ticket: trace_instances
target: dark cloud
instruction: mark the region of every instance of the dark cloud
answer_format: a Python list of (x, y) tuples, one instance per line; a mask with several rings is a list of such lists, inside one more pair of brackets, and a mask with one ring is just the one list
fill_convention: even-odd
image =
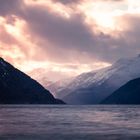
[(69, 4), (81, 2), (83, 0), (53, 0), (51, 1), (58, 2), (65, 4)]
[[(96, 58), (100, 60), (105, 61), (111, 62), (114, 61), (119, 58), (125, 56), (130, 56), (134, 55), (139, 48), (140, 43), (138, 38), (138, 34), (140, 33), (138, 26), (140, 22), (139, 17), (135, 17), (128, 15), (123, 17), (124, 23), (124, 24), (128, 24), (132, 26), (128, 30), (119, 33), (119, 37), (117, 39), (112, 36), (108, 35), (105, 34), (101, 32), (97, 34), (94, 33), (91, 29), (84, 21), (84, 16), (81, 14), (76, 15), (72, 15), (70, 19), (65, 18), (57, 14), (52, 13), (47, 10), (42, 8), (38, 6), (34, 6), (30, 7), (27, 7), (26, 11), (26, 15), (24, 15), (24, 19), (27, 21), (30, 31), (32, 34), (50, 42), (51, 46), (44, 45), (48, 43), (42, 44), (42, 48), (50, 55), (50, 57), (56, 58), (57, 60), (68, 61), (74, 60), (81, 61), (87, 63), (87, 61), (92, 61), (92, 59)], [(97, 28), (95, 23), (93, 30)], [(87, 60), (86, 62), (86, 58), (87, 56)], [(133, 32), (133, 37), (132, 35)]]
[(28, 17), (26, 17), (27, 23), (28, 21), (29, 28), (32, 32), (34, 35), (34, 33), (41, 36), (43, 38), (49, 40), (53, 44), (66, 48), (76, 49), (76, 45), (78, 48), (78, 46), (84, 50), (86, 50), (86, 47), (84, 46), (91, 46), (94, 40), (94, 36), (93, 36), (91, 31), (89, 27), (85, 25), (81, 15), (76, 15), (71, 18), (72, 19), (68, 19), (46, 12), (48, 11), (40, 11), (42, 10), (37, 11), (37, 9), (30, 9), (30, 11)]
[[(8, 4), (12, 1), (10, 0), (1, 0), (2, 6), (0, 4), (0, 14), (3, 15), (12, 13), (18, 16), (23, 19), (27, 22), (28, 29), (33, 38), (34, 43), (38, 43), (38, 46), (42, 49), (45, 56), (46, 51), (46, 57), (54, 60), (65, 61), (77, 61), (86, 63), (90, 61), (92, 63), (93, 60), (96, 59), (104, 61), (112, 62), (121, 57), (127, 56), (131, 56), (137, 53), (140, 47), (139, 46), (140, 42), (139, 39), (140, 31), (139, 26), (140, 20), (139, 16), (135, 17), (132, 15), (126, 15), (121, 19), (127, 26), (129, 25), (128, 29), (122, 32), (117, 33), (118, 37), (116, 38), (113, 36), (105, 34), (99, 31), (98, 34), (94, 33), (94, 28), (96, 31), (97, 25), (93, 23), (93, 32), (90, 26), (85, 23), (84, 15), (80, 14), (74, 14), (68, 19), (55, 13), (50, 12), (50, 10), (37, 5), (26, 5), (20, 0), (15, 0), (12, 4)], [(66, 4), (73, 2), (70, 0), (63, 0), (61, 3)], [(42, 54), (37, 53), (35, 57), (42, 57)]]
[[(51, 1), (58, 2), (65, 4), (70, 4), (84, 2), (82, 1), (86, 2), (86, 0), (53, 0)], [(117, 2), (121, 2), (126, 0), (94, 0), (94, 3), (96, 1), (100, 2), (98, 1), (104, 1), (107, 2), (105, 1)]]
[(0, 0), (0, 15), (2, 16), (6, 16), (7, 15), (20, 13), (21, 10), (23, 5), (24, 5), (23, 0)]
[[(52, 13), (45, 9), (41, 9), (40, 7), (28, 7), (26, 11), (26, 15), (24, 15), (24, 19), (28, 22), (29, 29), (32, 34), (37, 36), (44, 40), (49, 41), (51, 45), (51, 46), (44, 45), (48, 43), (43, 44), (39, 47), (43, 47), (43, 48), (52, 58), (56, 58), (58, 60), (62, 59), (62, 61), (72, 61), (70, 60), (77, 61), (84, 61), (86, 64), (87, 62), (83, 60), (87, 57), (87, 61), (92, 61), (93, 58), (97, 58), (101, 60), (107, 61), (111, 61), (115, 59), (120, 52), (119, 53), (117, 49), (112, 49), (112, 46), (119, 46), (123, 44), (125, 44), (124, 41), (120, 40), (116, 40), (110, 36), (105, 34), (101, 32), (102, 33), (95, 34), (87, 24), (85, 24), (83, 15), (78, 14), (80, 15), (74, 15), (69, 19), (60, 16), (56, 14)], [(115, 51), (117, 51), (117, 55), (114, 55)], [(125, 52), (121, 50), (121, 54)], [(94, 28), (96, 29), (96, 23)]]

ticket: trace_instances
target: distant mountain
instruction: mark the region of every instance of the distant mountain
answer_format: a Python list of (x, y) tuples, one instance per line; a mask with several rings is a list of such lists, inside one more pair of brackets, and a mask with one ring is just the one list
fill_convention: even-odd
[(49, 78), (47, 72), (45, 71), (48, 71), (44, 68), (38, 68), (36, 69), (35, 69), (27, 73), (29, 75), (39, 82), (39, 83), (45, 87), (45, 88), (51, 84), (55, 83), (49, 79), (51, 78)]
[[(29, 75), (35, 79), (42, 85), (47, 89), (56, 97), (57, 97), (57, 94), (56, 93), (60, 90), (61, 90), (69, 84), (74, 78), (75, 77), (65, 77), (65, 78), (60, 80), (58, 77), (59, 80), (53, 80), (55, 76), (56, 75), (52, 74), (53, 79), (49, 78), (50, 77), (51, 73), (50, 75), (47, 71), (47, 69), (41, 68), (37, 68), (39, 69), (35, 69), (32, 71), (28, 72)], [(48, 76), (49, 74), (49, 77)], [(62, 76), (63, 78), (63, 75)]]
[[(75, 78), (72, 77), (70, 78), (65, 79), (50, 83), (51, 84), (47, 84), (47, 81), (45, 85), (45, 81), (44, 83), (45, 87), (51, 91), (51, 92), (55, 97), (62, 97), (64, 95), (62, 94), (62, 96), (60, 95), (61, 93), (59, 95), (59, 96), (57, 94), (57, 93), (67, 86), (67, 84), (68, 86), (70, 82), (71, 84), (71, 81)], [(66, 93), (65, 94), (66, 96)]]
[(140, 78), (134, 80), (132, 80), (123, 86), (121, 87), (108, 97), (103, 101), (100, 103), (105, 104), (140, 104)]
[(12, 66), (12, 65), (0, 58), (0, 104), (63, 104), (64, 102), (60, 100), (54, 98), (52, 94), (38, 83), (38, 82), (32, 79), (28, 76), (22, 72)]
[(108, 67), (100, 70), (82, 74), (77, 77), (68, 84), (68, 85), (57, 92), (56, 91), (57, 97), (58, 97), (62, 99), (66, 102), (70, 104), (97, 104), (99, 103), (116, 90), (123, 85), (129, 81), (136, 78), (140, 77), (140, 54), (139, 56), (131, 58), (121, 59), (119, 60), (111, 66)]

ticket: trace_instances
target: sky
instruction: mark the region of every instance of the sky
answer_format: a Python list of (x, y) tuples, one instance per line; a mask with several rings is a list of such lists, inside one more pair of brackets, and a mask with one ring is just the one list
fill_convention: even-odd
[(139, 29), (140, 21), (140, 0), (0, 0), (0, 56), (21, 70), (32, 75), (37, 75), (42, 74), (46, 76), (51, 80), (56, 80), (77, 75), (84, 72), (95, 70), (111, 65), (112, 63), (121, 58), (134, 56), (140, 53), (140, 27)]

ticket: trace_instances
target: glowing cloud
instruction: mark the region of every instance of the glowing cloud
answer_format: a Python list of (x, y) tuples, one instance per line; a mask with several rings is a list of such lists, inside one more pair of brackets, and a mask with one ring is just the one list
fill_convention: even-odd
[(98, 69), (109, 65), (121, 57), (135, 55), (140, 49), (139, 45), (140, 43), (139, 38), (140, 32), (139, 28), (140, 20), (140, 0), (116, 0), (118, 1), (110, 0), (74, 0), (76, 1), (68, 0), (23, 0), (14, 0), (10, 6), (10, 0), (4, 0), (0, 6), (0, 56), (4, 58), (19, 68), (29, 73), (31, 71), (39, 68), (48, 70), (48, 75), (54, 77), (60, 74), (57, 79), (75, 75), (92, 70)]

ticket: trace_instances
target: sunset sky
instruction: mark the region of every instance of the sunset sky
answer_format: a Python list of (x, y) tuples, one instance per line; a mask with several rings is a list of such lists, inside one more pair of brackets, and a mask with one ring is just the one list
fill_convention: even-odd
[(0, 0), (0, 56), (21, 70), (32, 75), (31, 71), (40, 70), (38, 71), (44, 70), (44, 74), (53, 80), (58, 80), (58, 79), (76, 75), (80, 73), (97, 69), (110, 65), (119, 58), (137, 55), (140, 51), (140, 0)]

